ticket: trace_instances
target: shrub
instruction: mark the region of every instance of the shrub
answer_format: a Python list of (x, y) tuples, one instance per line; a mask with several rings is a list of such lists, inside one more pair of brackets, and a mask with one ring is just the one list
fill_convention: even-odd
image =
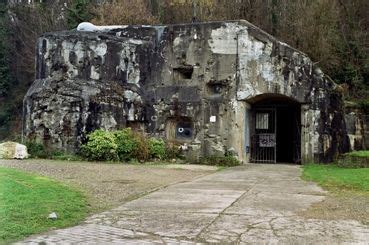
[[(111, 131), (97, 130), (91, 133), (87, 136), (88, 142), (81, 146), (81, 154), (89, 160), (98, 160), (105, 161), (103, 160), (118, 161), (129, 161), (135, 159), (142, 161), (146, 161), (150, 159), (158, 159), (162, 160), (170, 158), (171, 159), (180, 157), (181, 152), (178, 146), (172, 143), (167, 144), (163, 139), (151, 138), (147, 138), (144, 134), (132, 131), (131, 127), (126, 129)], [(69, 159), (74, 160), (71, 155), (65, 155), (65, 153), (54, 154), (54, 159)]]
[(158, 159), (163, 160), (161, 159), (166, 159), (167, 155), (166, 154), (166, 145), (163, 139), (150, 138), (148, 141), (149, 149), (151, 158)]
[(134, 137), (136, 141), (137, 145), (134, 155), (135, 157), (136, 158), (141, 161), (147, 161), (150, 157), (150, 151), (147, 139), (144, 135), (136, 132), (134, 132)]
[(224, 166), (228, 167), (237, 166), (241, 164), (241, 163), (236, 157), (229, 155), (225, 156), (209, 156), (200, 158), (199, 164), (209, 165), (220, 166)]
[(27, 147), (27, 150), (30, 155), (31, 158), (47, 158), (49, 157), (49, 153), (45, 148), (43, 144), (35, 142), (36, 141), (28, 141), (24, 143)]
[(352, 168), (368, 168), (369, 166), (369, 151), (354, 151), (345, 154), (341, 156), (340, 157), (337, 162), (337, 165), (341, 167)]
[(182, 159), (185, 157), (180, 153), (182, 153), (179, 145), (175, 143), (171, 142), (167, 142), (166, 147), (166, 155), (167, 159), (175, 159), (180, 158), (178, 159)]
[(82, 145), (81, 150), (82, 154), (89, 160), (105, 160), (112, 161), (119, 160), (118, 153), (118, 146), (116, 142), (115, 133), (99, 129), (89, 134), (87, 137), (88, 140), (86, 144)]
[(137, 138), (134, 134), (131, 128), (126, 128), (122, 130), (113, 131), (113, 134), (115, 138), (115, 141), (117, 145), (117, 152), (119, 160), (124, 161), (128, 161), (134, 158), (135, 158), (135, 153), (137, 153), (137, 151), (139, 143), (137, 142)]

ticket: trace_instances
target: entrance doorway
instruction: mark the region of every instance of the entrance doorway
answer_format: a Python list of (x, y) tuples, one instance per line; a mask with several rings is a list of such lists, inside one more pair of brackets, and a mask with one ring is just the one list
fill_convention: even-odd
[(250, 135), (251, 150), (250, 161), (256, 163), (301, 163), (301, 107), (299, 103), (287, 97), (265, 95), (251, 102), (252, 108), (251, 106)]

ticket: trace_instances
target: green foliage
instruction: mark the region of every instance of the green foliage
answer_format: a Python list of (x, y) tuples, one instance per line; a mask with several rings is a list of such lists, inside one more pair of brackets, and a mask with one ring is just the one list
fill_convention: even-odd
[(89, 0), (73, 0), (70, 7), (68, 8), (67, 9), (67, 19), (68, 27), (72, 29), (77, 27), (79, 23), (83, 22), (88, 21), (92, 18), (92, 13), (91, 15), (90, 7), (91, 1)]
[(137, 152), (138, 148), (138, 142), (131, 128), (125, 128), (125, 129), (112, 132), (115, 138), (115, 142), (117, 146), (117, 151), (118, 159), (122, 161), (128, 161), (134, 158), (135, 158), (135, 153)]
[(338, 190), (338, 191), (342, 189), (369, 192), (369, 168), (354, 169), (352, 168), (343, 168), (331, 164), (329, 165), (309, 164), (303, 166), (303, 175), (304, 179), (311, 180), (316, 182), (322, 186), (334, 190)]
[(107, 131), (99, 129), (91, 133), (87, 136), (88, 140), (86, 144), (82, 145), (81, 150), (82, 155), (91, 160), (98, 160), (105, 161), (103, 160), (114, 161), (129, 161), (133, 159), (147, 160), (148, 156), (147, 144), (143, 138), (139, 137), (139, 135), (134, 133), (130, 128), (125, 128), (125, 129), (113, 131)]
[(8, 90), (10, 85), (10, 80), (9, 63), (8, 56), (9, 58), (8, 49), (8, 45), (7, 41), (8, 41), (7, 35), (8, 37), (7, 18), (7, 8), (5, 4), (1, 3), (0, 4), (0, 97), (8, 94)]
[(48, 152), (45, 148), (43, 144), (35, 142), (36, 141), (28, 141), (24, 143), (27, 147), (27, 150), (30, 155), (31, 158), (47, 158), (49, 157), (49, 153)]
[(147, 139), (143, 134), (135, 132), (133, 132), (135, 140), (137, 144), (137, 147), (135, 152), (134, 155), (136, 159), (142, 161), (146, 161), (150, 159), (150, 151)]
[(166, 147), (166, 155), (167, 159), (182, 159), (185, 157), (182, 154), (180, 147), (178, 144), (171, 142), (167, 142)]
[(369, 151), (355, 151), (351, 152), (344, 154), (348, 156), (358, 157), (365, 158), (369, 158)]
[(341, 167), (350, 168), (369, 168), (369, 151), (354, 151), (345, 154), (341, 156), (340, 157), (337, 162), (337, 165)]
[(228, 167), (237, 166), (241, 164), (241, 163), (236, 157), (229, 155), (225, 156), (212, 156), (204, 157), (200, 158), (199, 164), (209, 165), (218, 166), (223, 166)]
[(163, 139), (151, 138), (148, 140), (148, 142), (150, 153), (151, 158), (155, 159), (159, 159), (162, 160), (167, 158), (167, 152), (166, 145)]
[(88, 140), (86, 144), (82, 145), (81, 149), (82, 153), (87, 159), (92, 160), (98, 160), (105, 161), (103, 160), (114, 161), (119, 160), (118, 153), (118, 146), (116, 142), (115, 133), (99, 129), (89, 134), (87, 137)]
[(34, 141), (28, 141), (24, 143), (27, 147), (27, 150), (30, 155), (31, 158), (52, 159), (57, 160), (78, 161), (83, 159), (80, 156), (62, 151), (57, 150), (55, 151), (50, 150), (46, 149), (44, 145), (40, 143), (38, 143)]
[(364, 112), (369, 114), (369, 100), (360, 100), (362, 101), (358, 101), (360, 102), (358, 103), (360, 107)]
[(158, 159), (163, 160), (169, 158), (173, 159), (180, 156), (180, 151), (178, 147), (172, 144), (167, 144), (163, 139), (148, 138), (142, 134), (134, 131), (130, 128), (124, 128), (126, 129), (112, 131), (96, 130), (88, 135), (88, 141), (81, 148), (81, 152), (83, 156), (90, 160), (127, 161), (135, 160), (146, 161), (150, 159)]
[(8, 103), (0, 103), (0, 138), (6, 138), (9, 134), (9, 122), (11, 118), (11, 111), (9, 107), (10, 106), (6, 104)]
[[(51, 229), (60, 228), (75, 225), (80, 221), (84, 219), (87, 213), (87, 203), (85, 198), (80, 192), (48, 178), (24, 173), (16, 170), (5, 168), (0, 168), (0, 244), (9, 244), (14, 241), (33, 234), (44, 232)], [(47, 218), (51, 212), (56, 212), (59, 218), (53, 221)]]

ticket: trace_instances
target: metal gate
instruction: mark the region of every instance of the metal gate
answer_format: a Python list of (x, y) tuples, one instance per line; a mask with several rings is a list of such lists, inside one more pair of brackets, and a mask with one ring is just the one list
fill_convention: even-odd
[(254, 131), (251, 137), (251, 161), (257, 163), (276, 163), (276, 123), (277, 117), (275, 108), (267, 108), (263, 109), (256, 109), (254, 112), (253, 119)]

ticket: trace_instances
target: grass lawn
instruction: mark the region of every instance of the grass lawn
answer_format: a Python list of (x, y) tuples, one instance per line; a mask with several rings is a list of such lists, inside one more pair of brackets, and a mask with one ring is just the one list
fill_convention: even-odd
[[(59, 228), (74, 225), (83, 219), (87, 213), (87, 203), (84, 194), (61, 183), (48, 178), (30, 174), (12, 169), (0, 167), (0, 244), (6, 244), (32, 234), (39, 233), (55, 228)], [(51, 212), (56, 212), (58, 216), (58, 220), (52, 221), (47, 218)]]
[(369, 193), (369, 168), (341, 168), (337, 166), (333, 165), (308, 164), (303, 166), (303, 178), (307, 180), (311, 180), (316, 182), (320, 185), (330, 190), (336, 191), (341, 190), (347, 190), (366, 193)]

